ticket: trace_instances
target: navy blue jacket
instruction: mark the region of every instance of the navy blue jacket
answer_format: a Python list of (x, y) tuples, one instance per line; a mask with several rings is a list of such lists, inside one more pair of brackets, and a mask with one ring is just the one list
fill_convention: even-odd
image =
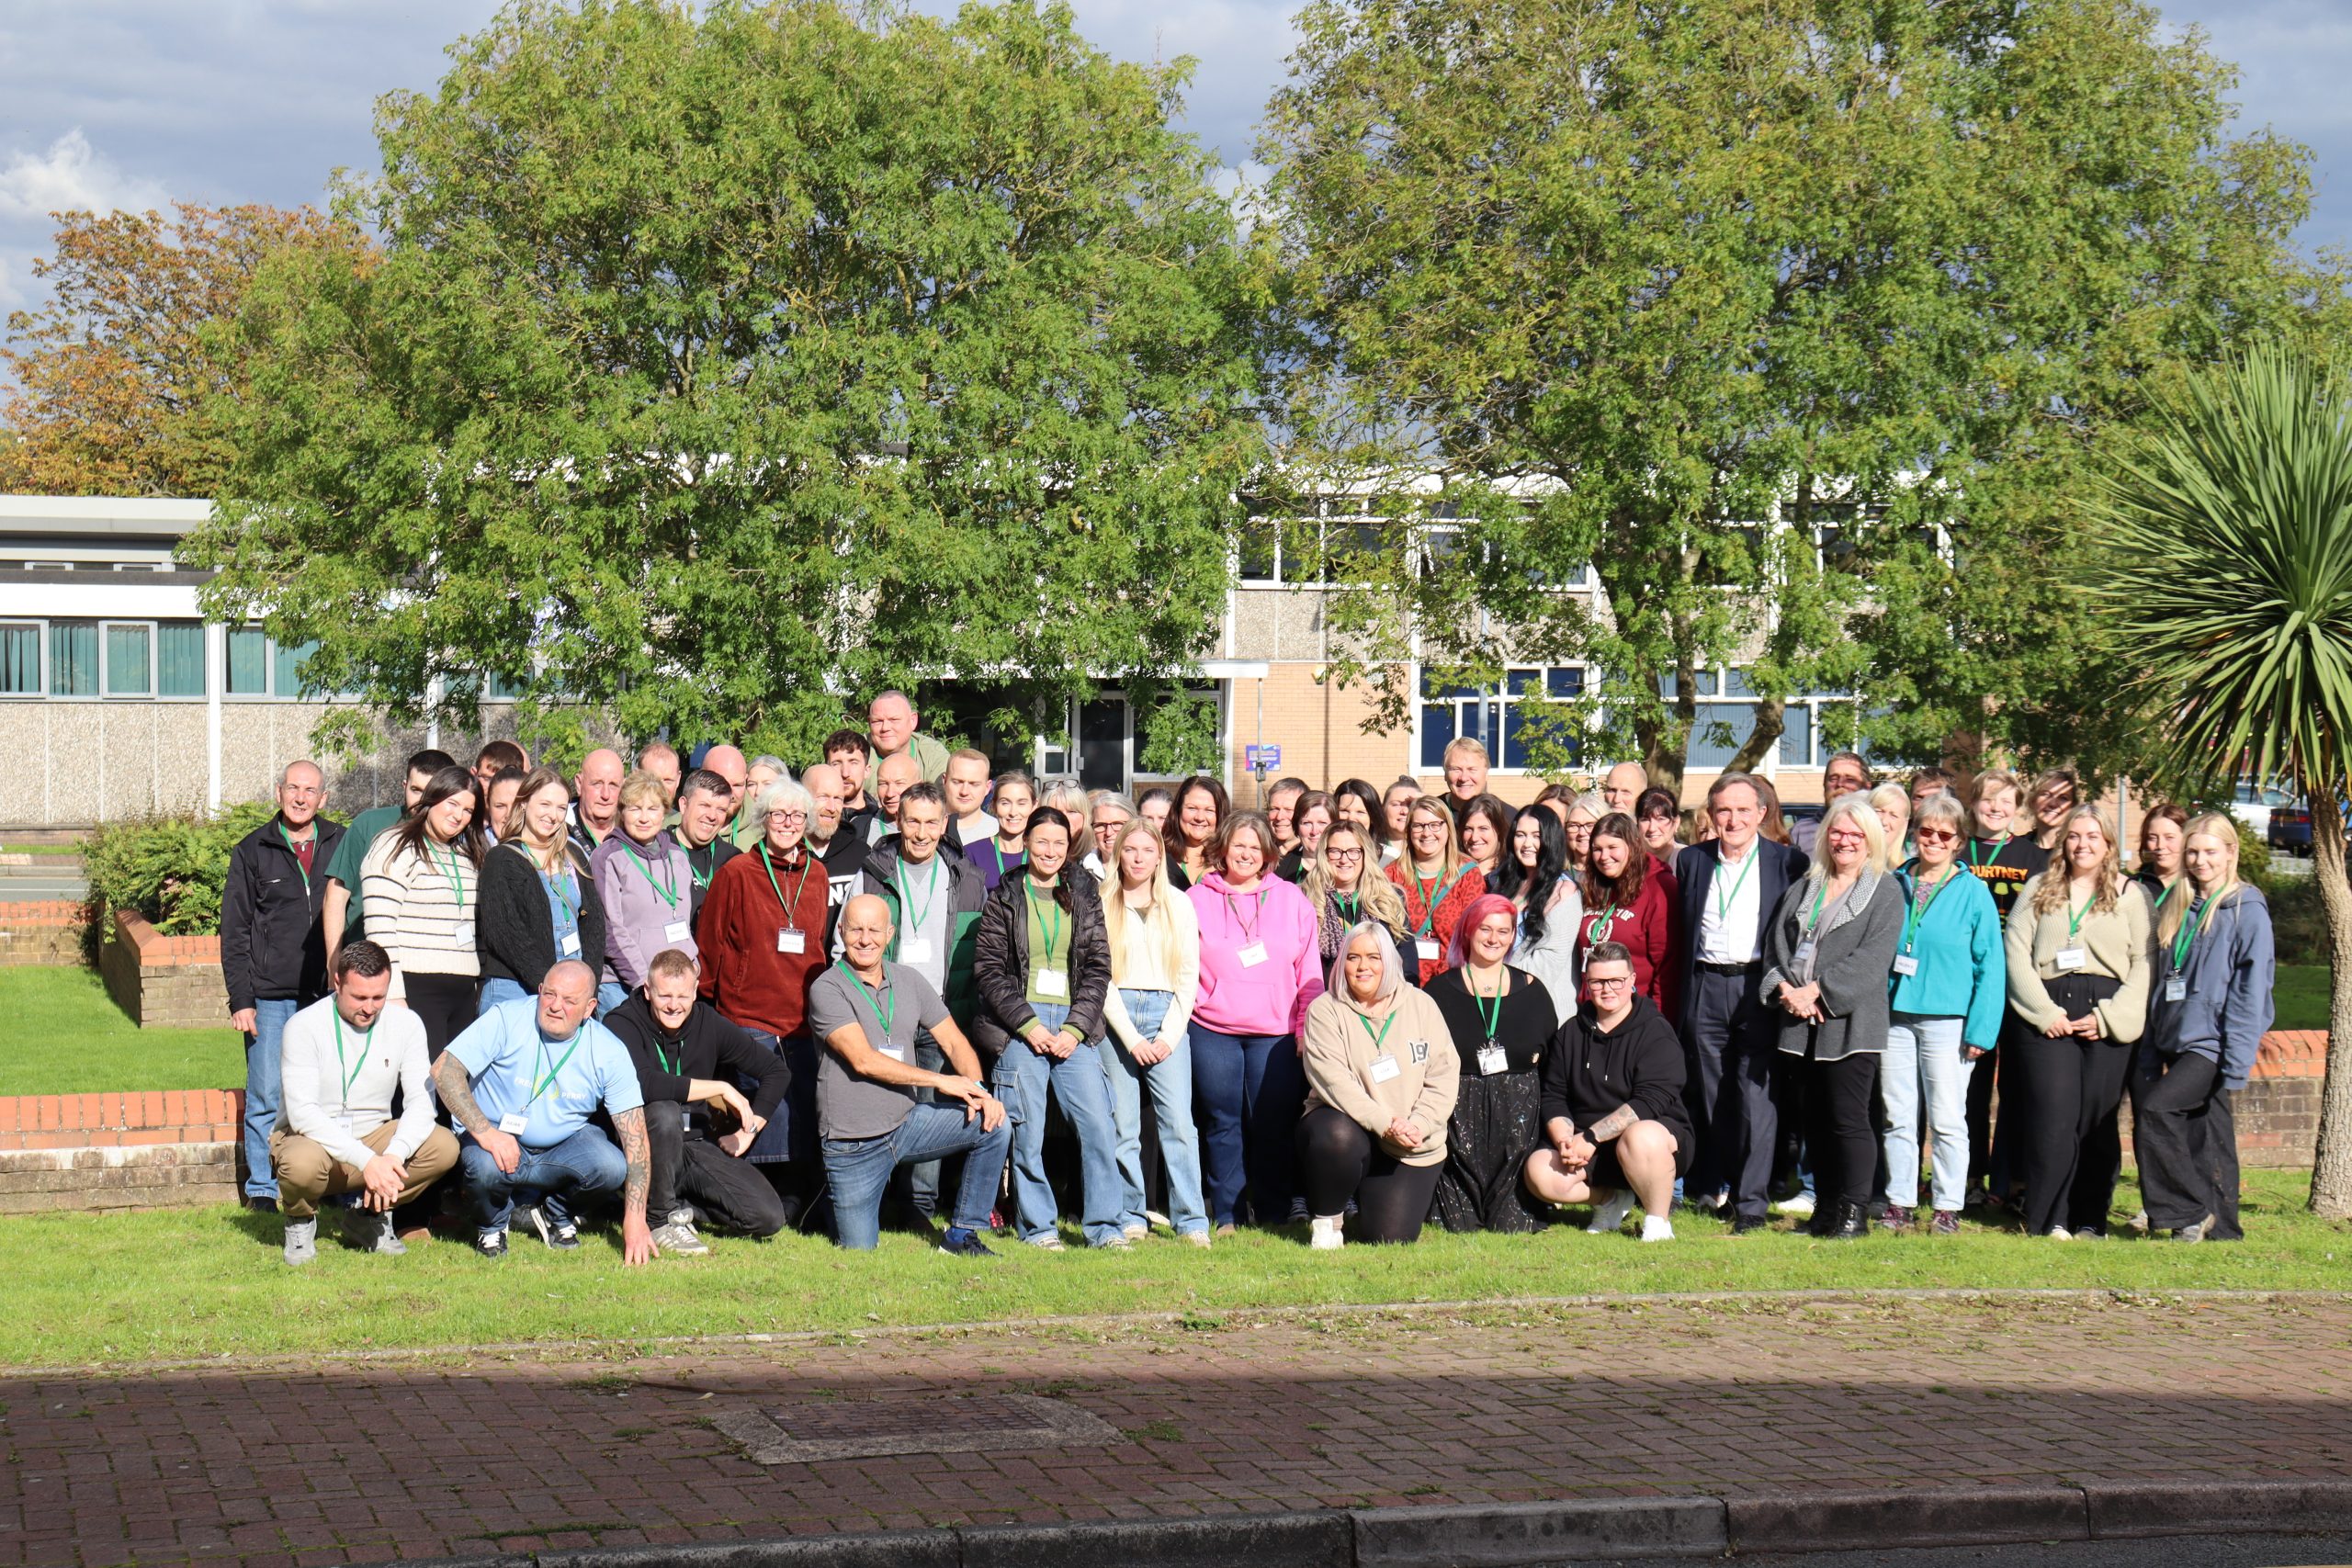
[[(1702, 914), (1720, 860), (1720, 844), (1713, 840), (1682, 849), (1675, 860), (1684, 937), (1680, 1017), (1687, 1021), (1693, 1016)], [(1758, 886), (1758, 947), (1788, 887), (1804, 877), (1809, 863), (1804, 853), (1758, 835), (1751, 852), (1763, 856), (1754, 874)]]

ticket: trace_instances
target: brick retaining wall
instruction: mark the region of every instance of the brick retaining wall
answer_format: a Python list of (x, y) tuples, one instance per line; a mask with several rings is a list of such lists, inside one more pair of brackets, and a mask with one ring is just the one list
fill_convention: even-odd
[[(2246, 1167), (2308, 1168), (2314, 1159), (2328, 1038), (2325, 1031), (2279, 1031), (2266, 1035), (2247, 1087), (2234, 1095), (2233, 1107), (2241, 1164)], [(2127, 1095), (2120, 1115), (2126, 1159), (2132, 1150), (2131, 1105)]]
[(199, 1205), (233, 1202), (237, 1197), (237, 1143), (243, 1095), (224, 1089), (0, 1098), (0, 1213)]
[(0, 901), (0, 966), (79, 964), (83, 960), (87, 921), (86, 907), (72, 900)]
[(99, 967), (109, 995), (140, 1027), (220, 1027), (226, 1022), (226, 994), (218, 936), (164, 936), (141, 916), (132, 911), (117, 911), (113, 938), (99, 950)]

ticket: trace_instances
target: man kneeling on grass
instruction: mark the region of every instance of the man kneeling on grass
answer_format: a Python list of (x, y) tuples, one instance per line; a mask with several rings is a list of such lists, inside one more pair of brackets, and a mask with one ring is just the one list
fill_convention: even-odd
[[(650, 957), (643, 987), (601, 1021), (622, 1041), (633, 1059), (644, 1099), (651, 1164), (650, 1218), (662, 1223), (652, 1235), (658, 1249), (670, 1256), (701, 1256), (711, 1250), (695, 1232), (695, 1223), (763, 1239), (787, 1224), (787, 1208), (762, 1168), (741, 1158), (786, 1096), (793, 1075), (785, 1058), (697, 999), (697, 965), (683, 950), (670, 947)], [(749, 1101), (724, 1075), (741, 1077), (756, 1085)]]
[(1655, 1006), (1635, 991), (1630, 952), (1623, 943), (1602, 941), (1589, 950), (1584, 973), (1590, 998), (1556, 1032), (1541, 1065), (1539, 1111), (1546, 1144), (1528, 1156), (1523, 1178), (1532, 1195), (1556, 1205), (1596, 1204), (1589, 1233), (1614, 1234), (1638, 1202), (1644, 1213), (1642, 1241), (1672, 1240), (1668, 1213), (1674, 1181), (1688, 1169), (1695, 1142), (1681, 1099), (1687, 1072), (1679, 1036)]
[[(1012, 1132), (1003, 1105), (987, 1091), (977, 1055), (939, 995), (915, 969), (885, 959), (893, 931), (888, 904), (876, 894), (859, 894), (843, 905), (839, 929), (843, 956), (820, 974), (810, 987), (808, 1012), (810, 1031), (824, 1045), (817, 1086), (821, 1151), (841, 1247), (867, 1250), (876, 1246), (880, 1203), (895, 1168), (967, 1152), (956, 1205), (940, 1246), (959, 1257), (993, 1257), (981, 1239), (1005, 1167)], [(942, 1074), (914, 1065), (917, 1030), (928, 1030), (954, 1072)], [(919, 1103), (913, 1092), (925, 1087), (936, 1092), (937, 1103)]]
[[(284, 1261), (299, 1266), (315, 1259), (318, 1201), (358, 1191), (358, 1208), (348, 1212), (345, 1238), (368, 1250), (392, 1255), (407, 1251), (394, 1230), (392, 1209), (417, 1200), (457, 1164), (457, 1139), (434, 1122), (424, 1026), (407, 1008), (386, 1010), (392, 964), (385, 949), (369, 940), (344, 943), (328, 965), (332, 993), (291, 1015), (281, 1033), (281, 1113), (268, 1143), (285, 1223)], [(401, 1115), (394, 1122), (390, 1108), (396, 1090), (405, 1098)]]
[[(585, 964), (571, 959), (548, 969), (536, 998), (520, 998), (491, 1008), (454, 1039), (434, 1069), (435, 1088), (462, 1130), (458, 1149), (467, 1188), (474, 1201), (478, 1251), (488, 1258), (504, 1257), (510, 1221), (528, 1224), (549, 1247), (571, 1250), (579, 1245), (571, 1205), (580, 1196), (624, 1190), (623, 1249), (627, 1264), (642, 1264), (657, 1254), (646, 1221), (650, 1163), (642, 1098), (634, 1064), (617, 1038), (590, 1017), (597, 994), (594, 976)], [(588, 1120), (600, 1106), (609, 1114), (620, 1148)]]

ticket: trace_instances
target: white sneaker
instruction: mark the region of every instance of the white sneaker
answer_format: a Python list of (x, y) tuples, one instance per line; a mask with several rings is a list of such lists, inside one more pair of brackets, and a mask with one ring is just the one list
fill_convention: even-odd
[(1635, 1207), (1636, 1200), (1629, 1190), (1619, 1190), (1610, 1198), (1596, 1207), (1593, 1217), (1586, 1228), (1589, 1235), (1609, 1235), (1620, 1231)]
[(1771, 1212), (1784, 1215), (1807, 1218), (1815, 1213), (1816, 1201), (1814, 1194), (1801, 1190), (1787, 1199), (1771, 1205)]
[(1041, 1250), (1051, 1252), (1061, 1252), (1066, 1250), (1064, 1243), (1057, 1234), (1048, 1232), (1028, 1240), (1027, 1244)]
[(1131, 1224), (1123, 1226), (1123, 1235), (1127, 1241), (1133, 1242), (1144, 1239), (1150, 1234), (1147, 1224)]
[(1345, 1246), (1342, 1226), (1343, 1215), (1312, 1216), (1310, 1222), (1310, 1247), (1316, 1250), (1338, 1249)]
[(663, 1256), (697, 1257), (709, 1255), (711, 1248), (697, 1234), (691, 1220), (682, 1211), (673, 1211), (663, 1224), (652, 1232), (651, 1240)]
[(284, 1227), (283, 1257), (286, 1265), (299, 1267), (311, 1263), (317, 1256), (316, 1244), (317, 1223), (315, 1216), (307, 1220), (288, 1220)]
[(2055, 1241), (2071, 1241), (2075, 1239), (2074, 1234), (2063, 1225), (2055, 1225), (2047, 1234), (2048, 1239)]
[(1669, 1219), (1664, 1215), (1645, 1214), (1639, 1239), (1644, 1243), (1671, 1241), (1674, 1237), (1674, 1232)]

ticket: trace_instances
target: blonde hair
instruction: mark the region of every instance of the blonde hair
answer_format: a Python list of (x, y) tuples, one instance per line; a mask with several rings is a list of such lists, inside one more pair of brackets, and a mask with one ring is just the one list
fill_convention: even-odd
[(1150, 880), (1149, 917), (1143, 924), (1143, 934), (1159, 945), (1159, 973), (1172, 976), (1179, 969), (1174, 916), (1171, 907), (1177, 896), (1167, 874), (1167, 851), (1159, 834), (1143, 818), (1135, 817), (1120, 828), (1100, 887), (1114, 986), (1121, 984), (1126, 968), (1127, 943), (1136, 930), (1136, 911), (1126, 903), (1122, 867), (1124, 847), (1130, 837), (1147, 838), (1159, 852)]
[(1344, 833), (1356, 840), (1365, 856), (1356, 886), (1362, 919), (1377, 921), (1400, 937), (1407, 927), (1407, 915), (1401, 892), (1378, 865), (1379, 845), (1370, 833), (1349, 821), (1335, 821), (1326, 831), (1307, 866), (1300, 887), (1319, 919), (1334, 889), (1327, 852), (1334, 837)]
[(1453, 815), (1440, 796), (1424, 795), (1414, 799), (1408, 813), (1407, 829), (1400, 863), (1411, 868), (1417, 862), (1410, 837), (1414, 820), (1425, 816), (1444, 825), (1445, 837), (1439, 877), (1441, 881), (1450, 880), (1461, 867), (1461, 859), (1458, 833)]
[(2102, 913), (2112, 912), (2123, 881), (2117, 836), (2106, 818), (2092, 807), (2079, 806), (2072, 809), (2061, 826), (2058, 845), (2046, 870), (2036, 878), (2030, 907), (2037, 916), (2045, 916), (2070, 908), (2072, 868), (2064, 860), (2064, 840), (2078, 822), (2087, 821), (2098, 828), (2106, 850), (2094, 874), (2096, 889), (2090, 909)]
[(2012, 795), (2018, 807), (2024, 807), (2030, 805), (2022, 781), (2013, 773), (2004, 769), (1988, 769), (1977, 774), (1971, 786), (1967, 800), (1972, 812), (1989, 790), (2005, 789)]
[(623, 807), (638, 807), (651, 806), (668, 808), (669, 801), (666, 785), (661, 778), (649, 771), (639, 770), (631, 772), (622, 784), (617, 803)]
[(2177, 934), (2192, 901), (2193, 884), (2187, 870), (2186, 840), (2202, 834), (2215, 838), (2225, 847), (2225, 863), (2222, 881), (2204, 897), (2208, 911), (2221, 908), (2242, 886), (2238, 874), (2241, 845), (2234, 818), (2223, 813), (2205, 812), (2189, 818), (2184, 829), (2184, 854), (2179, 895), (2167, 899), (2156, 931), (2160, 942), (2170, 942)]
[(1820, 820), (1815, 842), (1820, 852), (1813, 858), (1806, 882), (1817, 886), (1827, 882), (1830, 873), (1827, 836), (1841, 818), (1852, 818), (1864, 832), (1868, 851), (1861, 870), (1871, 873), (1885, 873), (1888, 869), (1887, 845), (1883, 829), (1865, 792), (1853, 792), (1831, 803)]

